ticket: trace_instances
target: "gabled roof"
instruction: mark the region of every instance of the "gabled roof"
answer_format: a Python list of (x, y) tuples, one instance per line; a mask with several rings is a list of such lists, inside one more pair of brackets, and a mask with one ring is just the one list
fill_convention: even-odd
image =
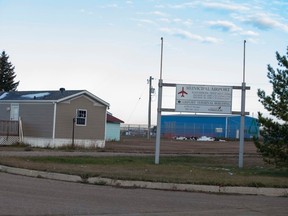
[(86, 95), (91, 98), (99, 102), (104, 105), (109, 107), (111, 105), (105, 101), (101, 99), (89, 92), (85, 90), (69, 90), (62, 89), (55, 91), (57, 90), (51, 91), (52, 90), (44, 91), (18, 91), (0, 92), (0, 102), (27, 102), (25, 101), (34, 102), (59, 102), (71, 99), (72, 98), (82, 95)]
[(105, 120), (109, 123), (123, 123), (125, 122), (115, 117), (108, 113), (107, 114), (107, 120)]

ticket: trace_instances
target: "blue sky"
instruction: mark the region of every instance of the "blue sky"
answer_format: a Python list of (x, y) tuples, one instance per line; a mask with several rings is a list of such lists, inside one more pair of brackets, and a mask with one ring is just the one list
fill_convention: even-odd
[[(0, 51), (5, 50), (15, 68), (16, 81), (20, 80), (19, 90), (56, 90), (62, 87), (69, 89), (85, 89), (111, 104), (110, 112), (127, 123), (147, 124), (148, 108), (148, 87), (147, 80), (151, 75), (154, 79), (153, 84), (156, 90), (152, 97), (152, 123), (156, 123), (157, 97), (157, 89), (160, 67), (160, 38), (164, 37), (163, 68), (163, 81), (167, 83), (213, 85), (241, 85), (243, 66), (243, 41), (246, 40), (246, 84), (252, 88), (247, 92), (246, 109), (251, 115), (256, 116), (258, 111), (266, 112), (258, 101), (257, 88), (265, 89), (268, 93), (272, 90), (267, 76), (267, 64), (271, 64), (274, 68), (278, 67), (275, 57), (276, 50), (285, 55), (288, 44), (288, 0), (179, 0), (175, 1), (161, 0), (114, 0), (0, 0)], [(163, 107), (174, 108), (175, 88), (165, 88), (163, 94)], [(233, 90), (233, 111), (240, 111), (240, 92)]]

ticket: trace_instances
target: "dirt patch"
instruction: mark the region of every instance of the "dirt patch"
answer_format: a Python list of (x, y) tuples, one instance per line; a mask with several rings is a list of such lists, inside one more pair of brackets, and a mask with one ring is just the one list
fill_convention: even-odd
[[(0, 152), (6, 152), (4, 151), (15, 152), (23, 152), (36, 151), (41, 153), (46, 152), (51, 152), (55, 151), (62, 152), (76, 151), (85, 152), (108, 152), (131, 153), (148, 153), (153, 154), (155, 151), (155, 137), (149, 140), (144, 137), (122, 137), (120, 141), (114, 142), (106, 142), (105, 148), (101, 149), (97, 148), (91, 148), (87, 149), (79, 148), (74, 149), (70, 148), (63, 149), (41, 148), (32, 148), (28, 146), (0, 146)], [(160, 153), (163, 154), (226, 154), (237, 155), (239, 152), (239, 141), (205, 141), (185, 140), (163, 139), (162, 138), (160, 146)], [(244, 154), (249, 155), (257, 155), (257, 149), (252, 141), (245, 141), (244, 146)]]
[[(239, 154), (239, 141), (205, 141), (185, 140), (161, 139), (160, 150), (161, 154)], [(120, 152), (148, 153), (154, 153), (155, 149), (155, 139), (150, 139), (150, 140), (143, 138), (128, 137), (126, 138), (122, 138), (120, 142), (106, 142), (105, 151)], [(257, 154), (257, 149), (252, 141), (246, 141), (244, 144), (244, 153), (249, 155), (253, 154)]]

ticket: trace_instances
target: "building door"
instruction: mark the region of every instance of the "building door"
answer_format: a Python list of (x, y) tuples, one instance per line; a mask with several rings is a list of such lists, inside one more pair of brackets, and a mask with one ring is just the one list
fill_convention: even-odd
[(19, 104), (11, 104), (10, 111), (10, 120), (17, 121), (19, 120)]

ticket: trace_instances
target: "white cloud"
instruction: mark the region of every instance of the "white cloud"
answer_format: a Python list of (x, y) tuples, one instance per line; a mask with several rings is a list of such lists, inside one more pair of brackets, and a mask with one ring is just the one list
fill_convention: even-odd
[(163, 5), (155, 5), (155, 8), (165, 8), (165, 6)]
[(249, 38), (246, 40), (250, 43), (258, 44), (259, 42), (259, 40), (254, 38)]
[(221, 40), (214, 37), (205, 37), (195, 34), (191, 33), (191, 32), (180, 29), (168, 28), (161, 28), (160, 31), (167, 33), (171, 35), (185, 39), (193, 40), (205, 43), (217, 43), (221, 42)]
[(193, 23), (191, 19), (181, 20), (183, 19), (177, 18), (171, 19), (163, 17), (164, 18), (159, 18), (158, 20), (162, 22), (168, 23), (172, 24), (171, 23), (178, 25), (182, 25), (188, 27), (192, 26)]
[(159, 20), (166, 23), (170, 23), (170, 20), (167, 18), (160, 18)]
[(241, 31), (240, 33), (241, 35), (252, 36), (258, 36), (260, 35), (256, 32), (252, 31)]
[(81, 10), (80, 8), (80, 12), (84, 14), (93, 15), (95, 13), (91, 11), (88, 11), (82, 8)]
[(167, 14), (159, 11), (154, 11), (149, 14), (165, 17), (168, 16)]
[(207, 8), (218, 9), (232, 11), (244, 11), (249, 10), (249, 8), (245, 6), (237, 4), (226, 3), (210, 2), (205, 2), (204, 1), (203, 6)]
[(234, 33), (249, 36), (258, 36), (259, 34), (253, 31), (246, 31), (244, 30), (240, 27), (231, 22), (227, 21), (220, 20), (218, 21), (210, 21), (206, 23), (212, 27), (218, 29), (222, 30), (221, 31)]
[(235, 4), (228, 2), (224, 3), (216, 2), (209, 2), (211, 1), (206, 2), (203, 0), (199, 1), (195, 1), (195, 0), (193, 1), (180, 4), (170, 4), (168, 7), (176, 9), (194, 8), (197, 7), (202, 6), (205, 8), (215, 9), (218, 10), (237, 11), (246, 11), (250, 9), (246, 6), (239, 4)]
[(193, 23), (191, 19), (186, 19), (188, 20), (184, 20), (183, 23), (183, 24), (187, 26), (191, 26)]
[(207, 22), (210, 26), (221, 30), (224, 31), (233, 32), (240, 31), (243, 29), (237, 26), (233, 23), (228, 21), (218, 20), (220, 21), (211, 21)]
[(182, 3), (182, 4), (169, 5), (170, 8), (180, 9), (185, 8), (189, 8), (194, 7), (199, 4), (196, 0), (195, 2)]
[(176, 22), (180, 22), (183, 21), (179, 18), (175, 18), (174, 17), (173, 22), (178, 23)]
[(157, 24), (153, 21), (149, 19), (137, 19), (136, 21), (140, 22), (141, 23), (151, 24), (155, 25)]
[(271, 14), (269, 15), (265, 13), (255, 13), (257, 14), (248, 15), (242, 16), (244, 15), (233, 14), (233, 18), (238, 20), (244, 23), (249, 24), (257, 28), (262, 30), (277, 29), (287, 32), (288, 32), (288, 23), (281, 22), (279, 19), (281, 18), (278, 18), (277, 20), (278, 15), (273, 15)]
[(257, 28), (264, 30), (270, 29), (274, 28), (283, 30), (284, 31), (288, 32), (288, 24), (281, 23), (281, 22), (275, 19), (274, 19), (266, 14), (262, 14), (253, 15), (247, 18), (245, 21), (250, 24), (256, 27)]
[(211, 37), (207, 36), (209, 37), (204, 37), (202, 42), (213, 43), (220, 43), (221, 41), (221, 40), (214, 37)]
[(118, 8), (118, 5), (116, 4), (109, 4), (102, 6), (102, 8)]

